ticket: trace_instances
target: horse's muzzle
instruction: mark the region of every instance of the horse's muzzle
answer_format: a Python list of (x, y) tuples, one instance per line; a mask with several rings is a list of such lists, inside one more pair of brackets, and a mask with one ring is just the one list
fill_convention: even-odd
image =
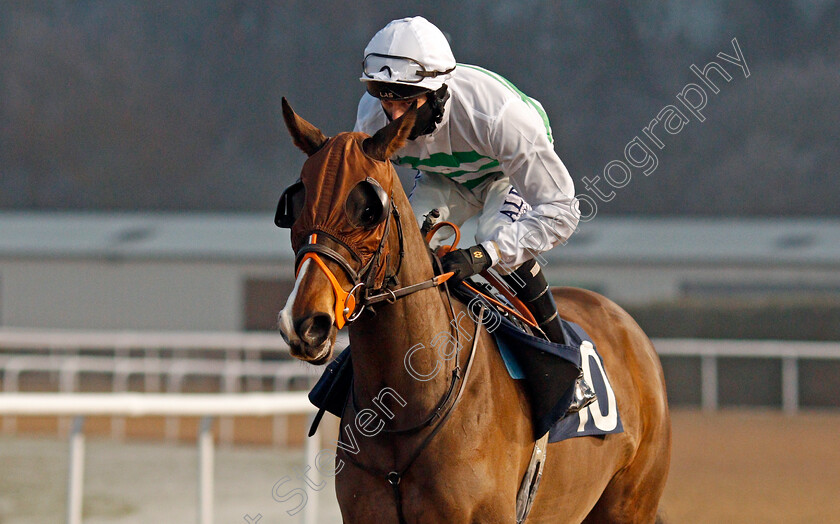
[(336, 333), (332, 317), (324, 313), (313, 313), (301, 319), (284, 319), (281, 311), (280, 326), (281, 332), (289, 344), (291, 356), (316, 365), (326, 363), (332, 355), (332, 350)]
[(314, 347), (320, 346), (323, 342), (329, 338), (333, 325), (333, 320), (329, 315), (322, 313), (314, 313), (302, 319), (299, 319), (294, 322), (295, 331), (303, 343), (309, 346)]

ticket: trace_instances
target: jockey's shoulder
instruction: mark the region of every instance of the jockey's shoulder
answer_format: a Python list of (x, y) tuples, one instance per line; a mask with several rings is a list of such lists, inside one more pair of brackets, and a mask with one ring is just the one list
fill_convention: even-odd
[(468, 64), (459, 64), (447, 84), (453, 97), (469, 112), (478, 112), (492, 115), (497, 113), (511, 101), (521, 101), (523, 95), (513, 84), (499, 74), (484, 68)]

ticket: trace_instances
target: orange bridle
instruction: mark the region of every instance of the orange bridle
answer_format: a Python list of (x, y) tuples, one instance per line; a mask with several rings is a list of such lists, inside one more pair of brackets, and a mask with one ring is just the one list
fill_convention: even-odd
[[(316, 252), (308, 252), (303, 255), (298, 264), (296, 270), (296, 278), (305, 261), (309, 260), (313, 260), (326, 276), (331, 284), (335, 297), (335, 324), (338, 329), (342, 329), (353, 314), (356, 308), (356, 299), (353, 293), (362, 283), (354, 283), (353, 289), (349, 292), (344, 291), (334, 274), (326, 265), (321, 258)], [(309, 236), (309, 244), (315, 244), (317, 240), (317, 234), (314, 233)]]

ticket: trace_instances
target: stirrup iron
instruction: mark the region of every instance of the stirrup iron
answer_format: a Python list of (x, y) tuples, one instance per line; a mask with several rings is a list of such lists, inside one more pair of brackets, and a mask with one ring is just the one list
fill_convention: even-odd
[(582, 370), (574, 385), (573, 399), (567, 411), (567, 414), (571, 414), (576, 413), (594, 402), (597, 398), (596, 394), (585, 380)]
[(543, 470), (546, 457), (549, 433), (545, 433), (540, 439), (536, 441), (529, 465), (523, 478), (517, 495), (516, 504), (516, 520), (517, 524), (521, 524), (527, 519), (537, 493)]

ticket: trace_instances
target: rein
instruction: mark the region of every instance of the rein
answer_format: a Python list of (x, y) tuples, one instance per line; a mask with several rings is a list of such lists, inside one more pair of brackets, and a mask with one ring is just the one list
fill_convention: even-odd
[[(461, 344), (460, 339), (461, 333), (451, 321), (455, 316), (454, 308), (448, 286), (443, 286), (446, 292), (447, 300), (450, 312), (450, 330), (454, 332), (454, 336), (457, 348), (455, 357), (456, 365), (452, 372), (449, 388), (428, 417), (422, 422), (408, 428), (402, 429), (383, 429), (382, 432), (393, 434), (407, 434), (414, 433), (432, 424), (436, 418), (438, 418), (451, 397), (460, 378), (460, 364), (459, 366)], [(351, 388), (351, 399), (354, 410), (358, 413), (359, 409), (355, 388)], [(434, 262), (440, 267), (439, 259), (433, 258)], [(483, 318), (483, 311), (482, 309), (479, 319)], [(428, 281), (422, 283), (422, 285), (426, 285)]]

